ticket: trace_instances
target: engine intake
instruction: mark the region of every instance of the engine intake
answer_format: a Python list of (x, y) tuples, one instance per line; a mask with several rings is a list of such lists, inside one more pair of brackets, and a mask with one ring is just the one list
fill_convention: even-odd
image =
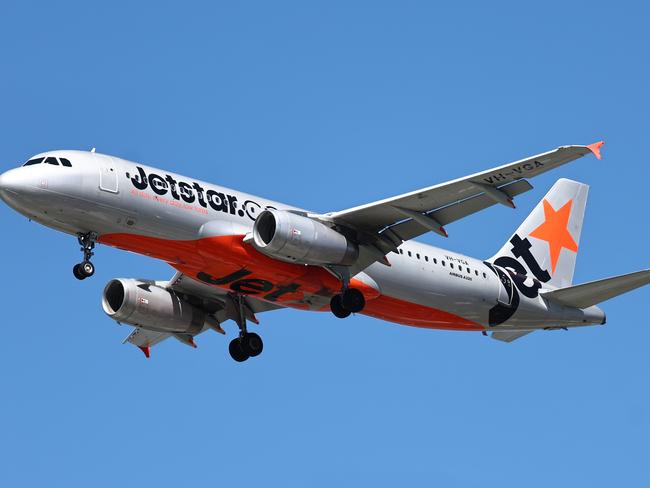
[(289, 212), (272, 209), (268, 209), (260, 213), (255, 222), (253, 230), (253, 244), (261, 252), (271, 257), (285, 261), (316, 265), (332, 264), (341, 265), (351, 265), (357, 260), (359, 253), (357, 245), (351, 242), (340, 233), (313, 219)]
[(102, 306), (106, 314), (114, 320), (132, 325), (162, 332), (196, 334), (202, 330), (207, 321), (217, 322), (213, 317), (207, 315), (206, 312), (184, 301), (176, 294), (159, 286), (132, 279), (114, 279), (107, 284), (103, 293)]

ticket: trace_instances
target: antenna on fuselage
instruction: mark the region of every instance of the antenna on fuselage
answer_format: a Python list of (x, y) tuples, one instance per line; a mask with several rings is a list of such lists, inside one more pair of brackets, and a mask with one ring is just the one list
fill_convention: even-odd
[(91, 153), (95, 153), (96, 152), (96, 148), (94, 146), (90, 151)]

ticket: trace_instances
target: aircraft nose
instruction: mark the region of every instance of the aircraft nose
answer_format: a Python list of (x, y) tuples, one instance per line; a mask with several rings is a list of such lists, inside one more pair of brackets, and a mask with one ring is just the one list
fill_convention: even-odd
[(9, 172), (5, 172), (7, 173), (0, 174), (0, 196), (4, 201), (5, 199), (5, 193), (10, 190), (11, 186), (11, 175), (8, 175)]
[(7, 203), (12, 193), (17, 196), (26, 185), (23, 177), (20, 173), (18, 169), (13, 169), (1, 174), (0, 175), (0, 198)]

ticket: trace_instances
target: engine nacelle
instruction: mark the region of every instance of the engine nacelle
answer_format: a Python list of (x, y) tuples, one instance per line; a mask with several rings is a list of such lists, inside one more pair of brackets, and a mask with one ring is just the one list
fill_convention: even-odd
[(340, 233), (315, 220), (289, 212), (272, 209), (268, 209), (260, 213), (255, 222), (253, 232), (253, 244), (261, 252), (271, 257), (285, 261), (316, 265), (332, 264), (339, 265), (352, 265), (358, 257), (359, 251), (357, 246)]
[(200, 332), (207, 321), (217, 322), (213, 317), (209, 316), (202, 310), (184, 301), (176, 294), (158, 286), (132, 279), (114, 279), (107, 284), (103, 293), (102, 306), (107, 315), (117, 321), (144, 328), (163, 332), (195, 335)]

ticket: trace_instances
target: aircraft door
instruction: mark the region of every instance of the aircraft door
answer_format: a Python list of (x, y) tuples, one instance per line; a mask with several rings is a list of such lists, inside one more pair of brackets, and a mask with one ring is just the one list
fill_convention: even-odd
[(111, 193), (119, 193), (118, 182), (117, 168), (113, 158), (106, 156), (95, 156), (99, 163), (100, 169), (100, 182), (99, 186), (100, 190)]
[(514, 285), (510, 277), (507, 272), (500, 268), (495, 266), (499, 279), (500, 283), (497, 301), (502, 305), (511, 306), (512, 301), (514, 293), (513, 287)]

